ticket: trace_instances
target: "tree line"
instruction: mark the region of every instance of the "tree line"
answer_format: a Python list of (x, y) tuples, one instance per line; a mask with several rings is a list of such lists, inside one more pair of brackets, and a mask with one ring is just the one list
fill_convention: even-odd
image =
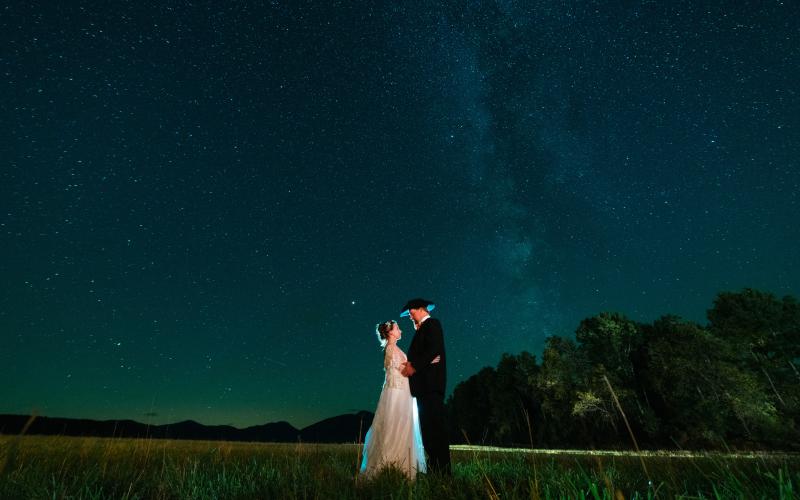
[(486, 367), (456, 386), (447, 403), (453, 442), (554, 448), (739, 449), (800, 449), (800, 305), (792, 295), (780, 299), (769, 293), (746, 288), (739, 292), (719, 292), (707, 314), (708, 324), (702, 325), (668, 314), (650, 324), (632, 321), (622, 314), (605, 312), (581, 321), (573, 339), (554, 336), (548, 337), (540, 360), (528, 352), (503, 355), (496, 367)]

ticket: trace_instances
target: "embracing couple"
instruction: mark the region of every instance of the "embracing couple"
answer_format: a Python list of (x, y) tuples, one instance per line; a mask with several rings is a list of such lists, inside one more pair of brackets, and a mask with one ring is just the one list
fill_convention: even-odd
[[(446, 360), (442, 328), (440, 322), (428, 314), (436, 307), (432, 302), (422, 299), (411, 299), (401, 310), (401, 317), (409, 316), (416, 331), (407, 355), (396, 345), (402, 333), (397, 322), (392, 320), (377, 325), (376, 332), (384, 349), (385, 380), (371, 427), (366, 434), (360, 473), (368, 477), (388, 465), (394, 466), (413, 479), (417, 472), (433, 472), (447, 475), (451, 474), (448, 432), (445, 413), (444, 398), (446, 378)], [(426, 462), (425, 451), (429, 457)]]

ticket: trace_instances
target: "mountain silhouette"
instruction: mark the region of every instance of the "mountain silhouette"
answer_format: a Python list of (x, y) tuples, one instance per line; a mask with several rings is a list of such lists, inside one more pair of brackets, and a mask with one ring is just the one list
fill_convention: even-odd
[(373, 417), (373, 413), (365, 411), (360, 411), (354, 414), (347, 414), (329, 418), (311, 425), (303, 429), (300, 433), (301, 440), (306, 442), (325, 443), (364, 442), (364, 436), (372, 422)]
[[(366, 411), (359, 411), (353, 414), (341, 415), (323, 420), (302, 429), (298, 429), (284, 421), (256, 425), (241, 429), (227, 425), (205, 425), (192, 420), (160, 425), (150, 425), (131, 420), (99, 420), (36, 416), (24, 433), (34, 435), (53, 435), (109, 437), (148, 438), (272, 442), (345, 443), (352, 442), (363, 442), (363, 438), (372, 421), (373, 413)], [(26, 415), (1, 414), (0, 419), (0, 434), (15, 435), (21, 433), (32, 416)]]

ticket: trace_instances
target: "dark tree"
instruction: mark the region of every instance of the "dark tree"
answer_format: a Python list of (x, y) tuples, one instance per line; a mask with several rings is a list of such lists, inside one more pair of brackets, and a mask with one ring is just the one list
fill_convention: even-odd
[(618, 313), (603, 313), (580, 322), (573, 340), (553, 336), (547, 339), (540, 366), (527, 351), (517, 355), (504, 354), (496, 368), (486, 368), (456, 387), (448, 402), (456, 441), (464, 441), (464, 434), (474, 443), (560, 447), (598, 447), (631, 448), (629, 425), (640, 447), (649, 448), (676, 447), (698, 449), (746, 448), (797, 449), (799, 441), (800, 375), (797, 368), (800, 354), (800, 306), (792, 296), (779, 300), (770, 294), (748, 289), (738, 293), (720, 293), (708, 313), (709, 325), (704, 326), (667, 314), (651, 324), (639, 324)]
[(490, 417), (492, 413), (490, 394), (494, 387), (496, 374), (494, 368), (485, 367), (476, 374), (457, 385), (448, 400), (447, 404), (450, 421), (451, 439), (452, 443), (489, 444), (494, 440), (494, 434), (490, 435)]
[(772, 426), (762, 427), (763, 433), (758, 436), (747, 433), (750, 437), (763, 441), (792, 439), (798, 442), (797, 428), (800, 421), (800, 373), (797, 368), (800, 355), (800, 305), (793, 297), (787, 296), (780, 300), (771, 294), (751, 289), (745, 289), (740, 292), (725, 292), (718, 295), (712, 308), (707, 313), (710, 331), (717, 337), (729, 344), (738, 366), (754, 375), (758, 390), (765, 394), (778, 413), (778, 421)]

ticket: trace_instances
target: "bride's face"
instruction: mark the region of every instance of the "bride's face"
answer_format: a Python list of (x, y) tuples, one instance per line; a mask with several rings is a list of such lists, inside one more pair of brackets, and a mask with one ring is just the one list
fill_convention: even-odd
[(402, 332), (400, 329), (398, 324), (394, 323), (392, 328), (389, 332), (389, 334), (392, 339), (397, 340), (401, 339), (401, 336)]

